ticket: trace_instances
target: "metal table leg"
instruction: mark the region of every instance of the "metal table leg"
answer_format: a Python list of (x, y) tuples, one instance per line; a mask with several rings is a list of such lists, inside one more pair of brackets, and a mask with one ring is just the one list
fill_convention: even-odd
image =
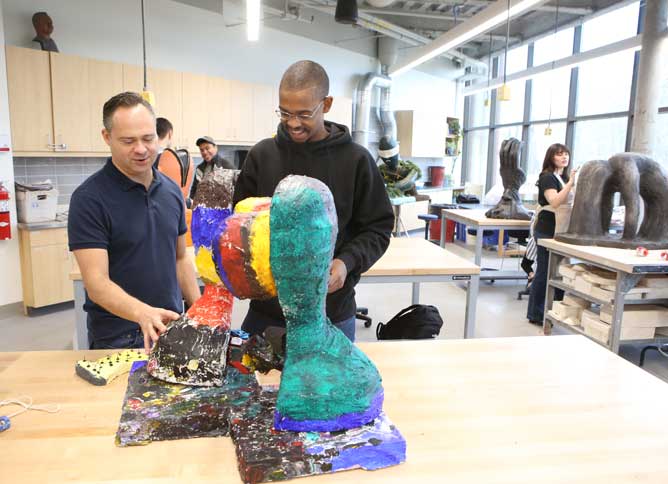
[(480, 226), (474, 227), (475, 231), (476, 238), (475, 251), (475, 256), (474, 263), (480, 267), (481, 267), (483, 241), (484, 230), (481, 230)]
[(446, 235), (446, 223), (447, 219), (442, 209), (441, 214), (441, 220), (440, 241), (440, 247), (443, 248), (445, 247)]
[(418, 282), (413, 282), (412, 285), (412, 304), (414, 305), (419, 303), (420, 283)]
[(473, 338), (475, 335), (475, 329), (476, 307), (478, 295), (480, 277), (477, 275), (471, 275), (467, 285), (467, 294), (465, 315), (464, 338)]
[[(557, 274), (559, 265), (564, 257), (548, 249), (548, 265), (547, 278), (545, 302), (545, 314), (547, 310), (552, 308), (554, 297), (554, 287), (551, 286), (550, 281), (554, 280)], [(543, 324), (543, 333), (546, 335), (550, 335), (552, 330), (552, 323), (544, 317)]]

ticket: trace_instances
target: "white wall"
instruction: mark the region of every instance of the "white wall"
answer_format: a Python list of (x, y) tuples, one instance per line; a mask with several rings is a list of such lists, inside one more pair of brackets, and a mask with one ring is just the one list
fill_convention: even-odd
[[(11, 208), (12, 232), (12, 240), (0, 241), (0, 281), (0, 306), (21, 301), (22, 296), (18, 236), (16, 212), (14, 203), (10, 203)], [(10, 136), (10, 128), (8, 102), (7, 83), (5, 52), (3, 47), (0, 51), (0, 136), (5, 135)], [(11, 153), (0, 152), (0, 179), (11, 193), (12, 201), (14, 198), (14, 181), (13, 158)], [(4, 45), (5, 33), (3, 26), (3, 8), (0, 2), (0, 45)]]
[[(146, 16), (147, 62), (150, 66), (219, 76), (251, 82), (277, 84), (284, 70), (293, 62), (304, 58), (320, 62), (330, 75), (332, 95), (352, 96), (357, 76), (375, 70), (377, 63), (375, 59), (340, 48), (268, 28), (262, 28), (260, 42), (247, 43), (245, 25), (225, 26), (243, 23), (244, 14), (239, 5), (226, 0), (224, 7), (224, 16), (168, 0), (145, 0)], [(54, 21), (53, 37), (61, 52), (93, 58), (138, 64), (142, 63), (140, 0), (60, 0), (56, 2), (45, 2), (41, 0), (3, 0), (6, 42), (11, 45), (32, 46), (33, 30), (30, 18), (35, 11), (46, 10)]]

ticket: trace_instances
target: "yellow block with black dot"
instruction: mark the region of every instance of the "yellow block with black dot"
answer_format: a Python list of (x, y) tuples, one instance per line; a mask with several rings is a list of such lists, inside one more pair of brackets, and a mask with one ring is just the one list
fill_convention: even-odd
[(136, 361), (144, 361), (148, 359), (148, 355), (143, 350), (137, 349), (128, 349), (104, 357), (97, 360), (78, 360), (75, 366), (76, 374), (85, 380), (95, 385), (102, 386), (107, 384), (119, 376), (130, 371), (132, 364)]

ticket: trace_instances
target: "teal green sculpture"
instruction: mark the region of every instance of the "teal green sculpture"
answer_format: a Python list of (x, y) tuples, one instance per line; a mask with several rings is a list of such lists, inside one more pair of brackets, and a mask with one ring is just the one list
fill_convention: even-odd
[(273, 196), (270, 215), (270, 261), (280, 303), (286, 319), (287, 334), (286, 347), (287, 354), (278, 395), (274, 422), (276, 430), (307, 431), (332, 431), (358, 427), (370, 422), (381, 413), (383, 401), (383, 389), (380, 376), (374, 364), (327, 319), (325, 308), (328, 276), (337, 234), (337, 218), (333, 198), (328, 188), (318, 180), (300, 176), (290, 176), (281, 181)]

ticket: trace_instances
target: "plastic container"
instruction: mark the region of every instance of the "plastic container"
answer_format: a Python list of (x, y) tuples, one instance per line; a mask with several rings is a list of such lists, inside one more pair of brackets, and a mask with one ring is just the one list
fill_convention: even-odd
[(19, 223), (29, 223), (46, 222), (55, 220), (57, 207), (58, 192), (55, 188), (50, 190), (28, 191), (16, 191), (17, 209), (17, 215)]
[(445, 173), (445, 167), (441, 166), (428, 166), (429, 174), (432, 187), (439, 187), (443, 186), (444, 177)]

